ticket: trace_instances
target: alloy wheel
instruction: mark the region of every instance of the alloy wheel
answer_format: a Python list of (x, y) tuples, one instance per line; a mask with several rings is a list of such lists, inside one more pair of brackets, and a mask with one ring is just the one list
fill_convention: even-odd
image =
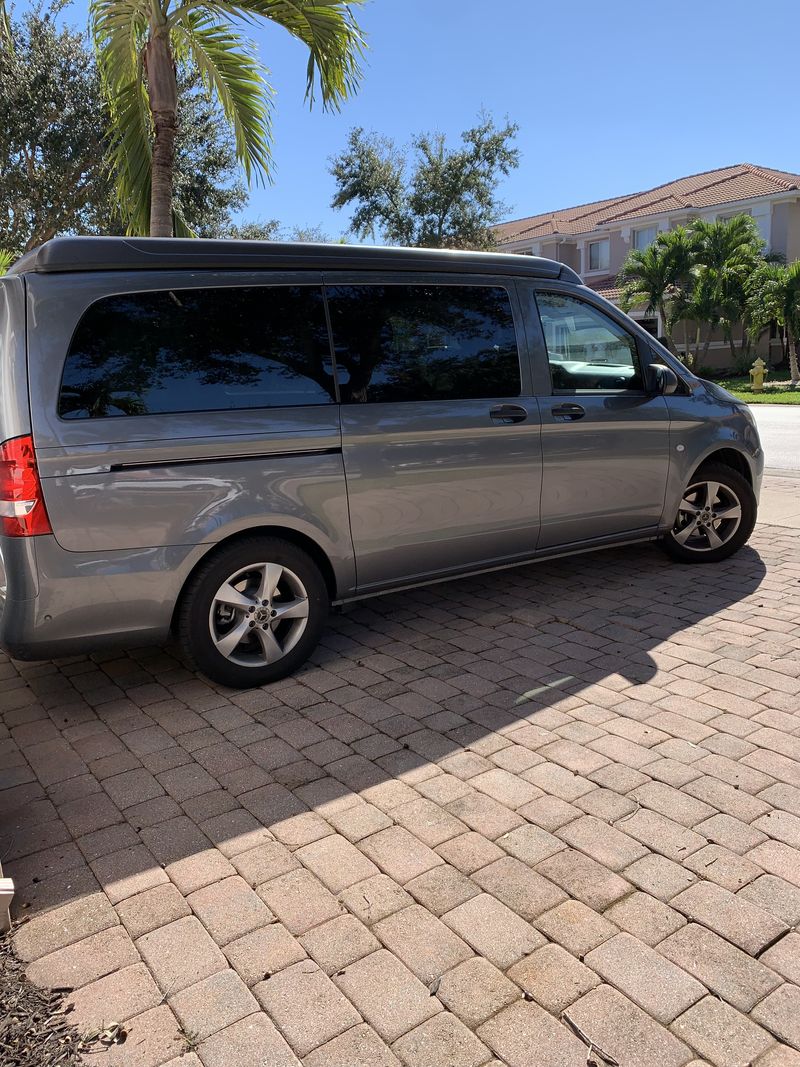
[(209, 614), (210, 633), (217, 651), (235, 665), (250, 667), (261, 667), (278, 662), (296, 646), (307, 626), (309, 617), (308, 593), (298, 576), (288, 568), (276, 563), (265, 562), (250, 565), (232, 574), (219, 588), (213, 599)]
[(687, 489), (679, 505), (678, 513), (672, 533), (674, 541), (688, 550), (700, 553), (712, 551), (722, 547), (734, 536), (740, 525), (742, 517), (742, 506), (738, 496), (730, 486), (714, 480), (703, 480), (691, 484)]

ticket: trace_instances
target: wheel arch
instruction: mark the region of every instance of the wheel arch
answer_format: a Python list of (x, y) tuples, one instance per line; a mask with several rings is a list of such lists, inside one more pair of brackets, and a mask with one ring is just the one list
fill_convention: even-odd
[(329, 556), (319, 544), (306, 534), (290, 527), (269, 524), (251, 527), (236, 532), (208, 546), (208, 550), (202, 554), (185, 576), (173, 609), (171, 620), (171, 628), (174, 632), (185, 594), (199, 568), (219, 552), (235, 544), (258, 536), (275, 537), (286, 541), (307, 553), (318, 566), (325, 582), (331, 601), (337, 600), (338, 583), (335, 570)]
[(728, 447), (714, 449), (701, 460), (693, 469), (690, 480), (694, 478), (701, 469), (707, 465), (716, 463), (728, 467), (743, 476), (752, 488), (754, 484), (753, 471), (745, 453), (736, 448)]

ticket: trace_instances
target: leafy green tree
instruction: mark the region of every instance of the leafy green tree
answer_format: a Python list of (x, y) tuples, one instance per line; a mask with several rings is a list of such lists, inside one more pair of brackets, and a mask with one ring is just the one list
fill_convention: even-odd
[(306, 97), (312, 102), (318, 85), (325, 108), (337, 108), (358, 87), (364, 39), (350, 9), (357, 0), (240, 0), (90, 0), (91, 27), (112, 119), (112, 155), (119, 197), (130, 232), (164, 236), (188, 232), (187, 222), (177, 209), (174, 197), (175, 142), (179, 127), (179, 87), (176, 75), (176, 62), (198, 73), (206, 89), (218, 102), (235, 139), (236, 155), (248, 179), (268, 176), (271, 160), (271, 91), (263, 68), (239, 28), (263, 19), (283, 27), (308, 48)]
[(349, 231), (360, 239), (380, 237), (391, 244), (431, 247), (487, 249), (494, 245), (493, 225), (498, 222), (506, 208), (495, 196), (500, 179), (519, 165), (519, 150), (512, 145), (519, 127), (509, 122), (499, 129), (490, 116), (483, 115), (479, 124), (463, 133), (461, 146), (449, 150), (442, 134), (420, 134), (413, 139), (410, 149), (399, 150), (392, 140), (356, 128), (351, 131), (346, 149), (333, 159), (330, 167), (338, 188), (331, 205), (335, 208), (354, 207)]
[(281, 226), (279, 220), (273, 219), (265, 221), (249, 221), (241, 223), (229, 223), (210, 235), (214, 237), (239, 240), (276, 241), (280, 239), (280, 232)]
[(228, 224), (215, 233), (208, 235), (241, 240), (283, 241), (294, 242), (310, 242), (323, 243), (330, 242), (331, 238), (325, 234), (320, 226), (299, 227), (299, 226), (284, 228), (276, 218), (265, 222), (259, 221), (249, 221), (239, 224)]
[(64, 5), (33, 6), (18, 19), (7, 13), (0, 45), (0, 246), (17, 255), (63, 231), (96, 232), (109, 212), (111, 188), (103, 164), (105, 146), (101, 132), (104, 126), (103, 104), (96, 69), (79, 33), (56, 25), (56, 17)]
[[(57, 17), (65, 5), (60, 1), (30, 8), (18, 19), (7, 19), (8, 31), (5, 36), (0, 25), (0, 246), (17, 256), (59, 233), (121, 233), (125, 229), (109, 172), (108, 141), (98, 134), (110, 124), (92, 51), (82, 35), (61, 25)], [(248, 196), (239, 175), (234, 144), (216, 103), (209, 99), (198, 76), (179, 70), (179, 133), (176, 145), (175, 184), (177, 208), (194, 231), (205, 236), (222, 229), (245, 204)]]
[(619, 282), (622, 287), (621, 305), (624, 311), (644, 306), (648, 314), (658, 313), (667, 343), (671, 351), (676, 352), (672, 331), (675, 322), (674, 309), (690, 282), (691, 248), (687, 231), (681, 226), (673, 230), (658, 234), (655, 240), (645, 249), (633, 249), (628, 255), (619, 275)]

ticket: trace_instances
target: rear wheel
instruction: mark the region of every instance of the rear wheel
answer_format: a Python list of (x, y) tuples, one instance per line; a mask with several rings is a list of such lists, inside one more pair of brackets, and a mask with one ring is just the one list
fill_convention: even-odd
[(721, 464), (708, 464), (698, 470), (687, 487), (680, 502), (672, 530), (662, 538), (663, 547), (674, 558), (682, 562), (695, 563), (717, 562), (730, 556), (746, 543), (755, 525), (757, 507), (753, 489), (743, 476), (733, 469)]
[(200, 567), (184, 593), (178, 619), (178, 632), (182, 645), (199, 670), (218, 683), (237, 688), (256, 687), (278, 679), (296, 670), (308, 657), (319, 641), (329, 609), (329, 598), (325, 581), (315, 562), (294, 544), (275, 538), (252, 537), (223, 548)]

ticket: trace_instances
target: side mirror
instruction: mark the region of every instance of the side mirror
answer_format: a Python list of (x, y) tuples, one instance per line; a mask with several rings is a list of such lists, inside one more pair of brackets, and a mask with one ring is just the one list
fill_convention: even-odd
[(678, 390), (679, 384), (679, 379), (673, 370), (669, 367), (663, 364), (652, 364), (651, 368), (655, 381), (655, 393), (658, 395), (672, 395)]

